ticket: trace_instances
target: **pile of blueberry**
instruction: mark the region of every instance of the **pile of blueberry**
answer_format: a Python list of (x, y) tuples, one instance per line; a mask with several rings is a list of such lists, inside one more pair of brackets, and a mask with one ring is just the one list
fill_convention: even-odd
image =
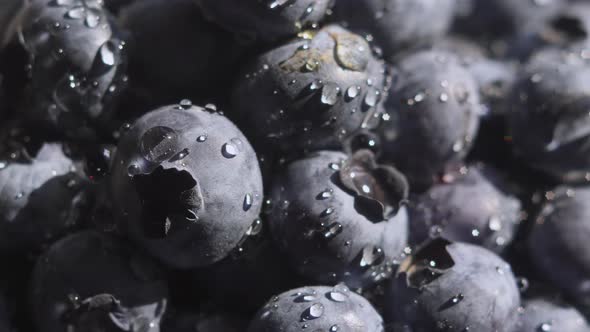
[(590, 2), (585, 0), (0, 0), (0, 332), (590, 332)]

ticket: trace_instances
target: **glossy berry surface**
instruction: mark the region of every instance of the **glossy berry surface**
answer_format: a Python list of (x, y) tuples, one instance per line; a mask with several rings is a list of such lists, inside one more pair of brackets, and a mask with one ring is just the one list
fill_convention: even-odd
[(253, 140), (257, 149), (268, 150), (271, 146), (286, 153), (304, 149), (337, 148), (342, 146), (344, 141), (353, 134), (363, 129), (369, 129), (378, 123), (382, 112), (381, 103), (385, 81), (385, 65), (373, 55), (368, 43), (362, 37), (332, 24), (318, 31), (305, 31), (300, 37), (259, 56), (243, 70), (232, 95), (232, 116)]
[(385, 105), (387, 112), (387, 121), (383, 122), (379, 129), (383, 148), (382, 159), (394, 163), (408, 178), (412, 184), (418, 187), (431, 184), (437, 176), (441, 174), (449, 164), (461, 160), (468, 152), (477, 132), (479, 124), (479, 111), (481, 107), (477, 83), (470, 72), (460, 64), (457, 57), (449, 53), (437, 51), (422, 51), (404, 58), (398, 65), (395, 79), (389, 90), (389, 95)]
[(271, 233), (275, 241), (291, 258), (291, 262), (302, 274), (319, 282), (331, 284), (342, 281), (353, 287), (364, 287), (389, 276), (407, 243), (408, 225), (407, 211), (402, 203), (407, 196), (407, 183), (404, 177), (392, 167), (378, 165), (370, 151), (362, 150), (350, 157), (338, 152), (321, 151), (287, 166), (286, 171), (276, 179), (272, 189), (273, 209), (270, 220)]
[(389, 301), (386, 318), (395, 326), (401, 328), (409, 328), (416, 332), (444, 330), (459, 331), (463, 330), (492, 331), (510, 331), (516, 319), (520, 296), (510, 265), (493, 253), (481, 247), (463, 243), (450, 243), (439, 238), (423, 246), (402, 264), (396, 277), (391, 282), (388, 299)]
[(326, 331), (380, 332), (384, 331), (383, 320), (367, 300), (342, 285), (337, 285), (333, 287), (318, 286), (312, 287), (305, 287), (291, 290), (274, 297), (258, 312), (248, 328), (248, 332), (266, 332), (277, 331), (294, 332), (303, 329)]
[(64, 1), (32, 0), (24, 11), (21, 25), (18, 32), (20, 40), (30, 59), (29, 71), (30, 81), (26, 114), (31, 121), (53, 130), (62, 131), (69, 137), (89, 140), (96, 139), (106, 121), (111, 120), (118, 97), (125, 85), (126, 77), (126, 66), (125, 43), (99, 0), (78, 0)]
[(251, 41), (260, 41), (265, 42), (274, 41), (294, 36), (303, 29), (313, 26), (322, 21), (333, 3), (329, 0), (266, 0), (262, 1), (252, 0), (215, 0), (193, 0), (198, 3), (207, 17), (224, 28), (236, 34), (241, 38)]
[(122, 241), (110, 235), (88, 231), (69, 236), (55, 243), (37, 262), (31, 283), (30, 299), (35, 323), (38, 329), (45, 331), (129, 331), (130, 329), (153, 332), (159, 331), (159, 322), (165, 312), (167, 303), (167, 286), (156, 266), (139, 252), (129, 247)]
[(480, 245), (496, 252), (500, 252), (511, 242), (519, 222), (521, 203), (517, 198), (503, 191), (501, 183), (494, 183), (494, 171), (475, 166), (461, 168), (459, 174), (448, 183), (437, 184), (413, 200), (409, 208), (410, 214), (411, 243), (418, 245), (433, 237), (442, 237), (451, 241), (464, 242)]
[(256, 154), (240, 131), (224, 116), (213, 111), (191, 105), (189, 101), (184, 100), (178, 105), (166, 106), (151, 112), (138, 119), (120, 140), (114, 160), (110, 185), (121, 227), (136, 241), (152, 254), (170, 266), (184, 268), (208, 265), (225, 257), (235, 247), (258, 216), (262, 202), (262, 182)]

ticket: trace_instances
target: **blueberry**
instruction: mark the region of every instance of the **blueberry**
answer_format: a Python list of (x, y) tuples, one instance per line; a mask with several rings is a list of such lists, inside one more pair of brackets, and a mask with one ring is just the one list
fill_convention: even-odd
[(351, 291), (344, 284), (333, 287), (320, 286), (299, 288), (285, 292), (272, 298), (256, 315), (248, 328), (248, 332), (272, 332), (276, 331), (289, 332), (298, 332), (304, 329), (311, 331), (327, 331), (334, 332), (339, 331), (362, 332), (384, 332), (384, 326), (381, 316), (366, 299)]
[(567, 2), (567, 0), (561, 0), (541, 1), (537, 0), (525, 1), (503, 0), (472, 0), (470, 1), (464, 1), (459, 14), (456, 18), (454, 25), (454, 30), (460, 33), (481, 39), (490, 39), (511, 37), (523, 31), (532, 30), (538, 27), (546, 18), (550, 17), (559, 11)]
[(528, 244), (530, 256), (544, 279), (552, 282), (566, 293), (583, 305), (590, 306), (590, 289), (589, 285), (590, 253), (588, 239), (590, 235), (590, 226), (587, 221), (590, 216), (590, 207), (587, 203), (590, 198), (590, 188), (585, 187), (573, 188), (562, 186), (546, 193), (548, 200), (542, 206), (528, 239)]
[(194, 106), (187, 100), (183, 100), (179, 105), (162, 107), (141, 117), (122, 137), (114, 160), (110, 184), (113, 201), (120, 223), (127, 233), (146, 250), (168, 265), (180, 268), (189, 268), (209, 265), (227, 256), (237, 245), (259, 213), (262, 201), (262, 182), (256, 154), (244, 136), (227, 118), (210, 110)]
[(454, 12), (455, 0), (428, 0), (424, 1), (406, 0), (337, 0), (334, 10), (335, 19), (342, 22), (353, 31), (368, 34), (374, 38), (377, 46), (381, 48), (386, 59), (392, 60), (401, 53), (430, 44), (447, 32), (451, 24)]
[(520, 303), (520, 295), (511, 268), (507, 263), (490, 251), (478, 246), (462, 243), (452, 243), (437, 238), (420, 248), (402, 263), (397, 275), (391, 282), (388, 291), (388, 305), (386, 317), (393, 326), (401, 331), (405, 328), (415, 332), (446, 331), (456, 331), (509, 332), (515, 321)]
[(294, 36), (303, 29), (316, 26), (326, 15), (332, 4), (332, 0), (266, 0), (262, 1), (250, 0), (194, 0), (199, 4), (208, 18), (228, 30), (247, 40), (268, 42)]
[(231, 84), (242, 49), (233, 39), (232, 35), (206, 20), (193, 0), (148, 0), (146, 1), (136, 1), (122, 10), (120, 16), (121, 26), (129, 31), (129, 87), (138, 97), (138, 104), (147, 104), (151, 107), (175, 102), (188, 96), (195, 101), (211, 102), (210, 98), (219, 95), (226, 98), (228, 88)]
[(303, 32), (300, 37), (259, 56), (247, 66), (239, 78), (232, 97), (233, 115), (237, 122), (254, 141), (258, 150), (270, 150), (269, 145), (288, 152), (304, 149), (336, 148), (341, 146), (343, 141), (360, 130), (373, 127), (381, 115), (381, 99), (385, 82), (385, 64), (374, 57), (368, 44), (363, 38), (335, 25), (331, 25), (320, 30)]
[(91, 231), (87, 231), (69, 236), (53, 244), (47, 252), (39, 258), (34, 270), (31, 285), (31, 294), (32, 318), (39, 331), (55, 332), (68, 331), (139, 331), (159, 332), (159, 323), (165, 311), (167, 302), (167, 285), (157, 267), (138, 252), (128, 247), (123, 241), (108, 235)]
[(402, 203), (407, 197), (408, 186), (404, 177), (392, 167), (376, 164), (373, 154), (367, 150), (360, 150), (348, 159), (344, 153), (322, 151), (291, 163), (276, 180), (272, 189), (273, 210), (270, 219), (271, 232), (276, 242), (288, 255), (293, 266), (302, 274), (318, 282), (333, 283), (344, 281), (351, 287), (357, 288), (367, 286), (390, 275), (397, 259), (407, 245), (407, 212)]
[(569, 51), (553, 49), (547, 49), (539, 52), (527, 63), (520, 75), (513, 97), (513, 107), (510, 114), (509, 124), (515, 151), (528, 165), (565, 182), (585, 182), (590, 169), (590, 149), (587, 143), (590, 136), (590, 118), (588, 114), (588, 95), (590, 84), (590, 58), (586, 56), (583, 50), (575, 50)]
[(470, 72), (461, 65), (456, 57), (448, 53), (437, 51), (423, 51), (404, 58), (399, 64), (397, 77), (389, 90), (389, 96), (386, 102), (388, 116), (379, 129), (382, 140), (382, 159), (394, 163), (408, 178), (411, 184), (415, 186), (413, 190), (429, 185), (449, 164), (459, 161), (466, 156), (477, 133), (479, 122), (480, 101), (477, 83)]
[(17, 156), (17, 152), (7, 152), (7, 158), (0, 159), (0, 187), (4, 189), (0, 193), (0, 253), (12, 255), (36, 250), (49, 240), (58, 237), (79, 223), (88, 203), (88, 183), (77, 170), (76, 164), (65, 155), (60, 144), (44, 144), (36, 156), (31, 157), (23, 150), (20, 160)]
[(551, 299), (539, 298), (530, 299), (523, 302), (523, 309), (519, 311), (519, 317), (518, 322), (513, 332), (532, 332), (557, 331), (580, 332), (586, 332), (590, 331), (590, 327), (582, 314), (572, 307), (564, 303)]
[(112, 118), (118, 97), (126, 84), (126, 67), (125, 43), (99, 0), (74, 0), (60, 1), (34, 0), (29, 3), (25, 10), (19, 32), (20, 39), (29, 56), (31, 81), (29, 86), (25, 116), (32, 122), (76, 139), (95, 139), (100, 135), (101, 127)]
[(476, 166), (471, 168), (464, 167), (456, 179), (452, 179), (450, 183), (442, 183), (434, 185), (426, 192), (420, 195), (409, 205), (410, 219), (410, 239), (413, 244), (420, 244), (430, 237), (436, 237), (440, 236), (451, 241), (470, 243), (480, 245), (493, 251), (500, 252), (510, 243), (515, 233), (518, 224), (521, 205), (517, 198), (505, 192), (501, 185), (497, 185), (489, 173), (494, 171), (490, 169), (484, 169)]

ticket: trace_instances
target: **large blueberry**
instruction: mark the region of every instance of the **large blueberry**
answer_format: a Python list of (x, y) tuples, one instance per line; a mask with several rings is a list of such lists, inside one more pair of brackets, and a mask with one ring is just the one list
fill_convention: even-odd
[(374, 38), (377, 46), (382, 48), (384, 57), (391, 60), (396, 56), (413, 48), (422, 47), (431, 43), (446, 33), (450, 26), (453, 18), (455, 4), (455, 0), (338, 0), (335, 5), (334, 12), (335, 19), (342, 22), (345, 26), (356, 32), (368, 34)]
[(392, 167), (377, 164), (372, 153), (367, 150), (360, 150), (350, 157), (338, 152), (320, 151), (288, 165), (283, 173), (276, 179), (272, 189), (273, 210), (270, 219), (270, 226), (273, 237), (289, 257), (293, 266), (302, 274), (320, 282), (333, 284), (342, 281), (355, 288), (366, 286), (389, 276), (407, 243), (408, 222), (406, 209), (402, 204), (407, 197), (408, 186), (405, 178)]
[(316, 26), (321, 22), (331, 7), (332, 0), (209, 0), (194, 0), (199, 4), (208, 18), (230, 31), (249, 41), (253, 40), (266, 42), (275, 41), (282, 38), (294, 36), (303, 29)]
[(20, 153), (21, 158), (16, 157), (17, 153), (10, 149), (0, 161), (0, 229), (0, 254), (12, 255), (25, 252), (37, 250), (48, 241), (63, 234), (78, 224), (87, 204), (88, 183), (79, 171), (79, 167), (73, 161), (66, 157), (60, 144), (46, 144), (32, 157), (25, 152)]
[(123, 241), (112, 236), (91, 231), (87, 231), (69, 236), (53, 244), (47, 252), (39, 258), (33, 273), (31, 285), (30, 302), (33, 321), (39, 332), (64, 332), (69, 331), (90, 332), (109, 331), (107, 332), (134, 331), (158, 332), (160, 321), (166, 309), (167, 301), (167, 287), (166, 282), (156, 266), (137, 251), (127, 246)]
[(387, 297), (386, 318), (393, 327), (403, 331), (409, 330), (415, 332), (450, 331), (510, 332), (517, 316), (517, 310), (520, 304), (520, 295), (510, 266), (494, 253), (478, 246), (462, 243), (451, 243), (438, 238), (420, 248), (400, 266), (397, 276), (391, 282)]
[(140, 118), (122, 137), (115, 157), (110, 181), (113, 201), (121, 225), (132, 238), (152, 254), (168, 265), (181, 268), (187, 268), (208, 265), (227, 256), (238, 244), (259, 213), (263, 194), (261, 175), (255, 152), (237, 127), (222, 115), (213, 111), (194, 106), (186, 99), (178, 105), (166, 106), (153, 111)]
[(369, 129), (378, 122), (381, 111), (380, 104), (385, 82), (385, 64), (374, 57), (368, 44), (363, 38), (335, 25), (331, 25), (318, 31), (308, 31), (301, 33), (300, 37), (259, 56), (251, 63), (247, 65), (239, 78), (232, 97), (232, 115), (240, 126), (253, 140), (258, 150), (268, 150), (270, 146), (290, 152), (298, 149), (313, 148), (341, 147), (343, 141), (361, 129)]
[(582, 182), (587, 180), (590, 169), (590, 117), (587, 112), (590, 102), (590, 58), (583, 49), (566, 50), (546, 49), (535, 54), (521, 72), (514, 94), (513, 106), (510, 113), (509, 124), (515, 151), (529, 166), (540, 170), (562, 181), (571, 182)]
[(112, 118), (118, 97), (126, 84), (126, 67), (125, 43), (99, 0), (33, 0), (28, 3), (19, 28), (19, 39), (26, 50), (30, 60), (30, 73), (31, 78), (25, 110), (25, 116), (32, 122), (77, 139), (95, 139), (107, 121)]
[(344, 284), (333, 287), (320, 286), (299, 288), (285, 292), (272, 298), (256, 315), (250, 324), (247, 332), (298, 332), (302, 330), (335, 332), (339, 331), (356, 332), (384, 332), (384, 326), (381, 316), (366, 299), (351, 291)]
[(382, 139), (383, 159), (393, 163), (407, 176), (411, 183), (419, 187), (432, 183), (433, 179), (443, 172), (448, 164), (459, 161), (466, 156), (477, 133), (479, 122), (479, 113), (481, 109), (478, 85), (471, 73), (461, 65), (457, 57), (451, 54), (435, 50), (416, 53), (403, 59), (398, 65), (398, 74), (389, 90), (389, 94), (386, 104), (388, 116), (379, 129)]
[(590, 216), (590, 207), (588, 203), (590, 196), (590, 188), (586, 187), (575, 188), (559, 187), (545, 195), (549, 200), (544, 203), (537, 218), (528, 239), (529, 254), (544, 279), (552, 282), (581, 304), (590, 307), (590, 244), (588, 240), (590, 236), (590, 225), (587, 220)]
[(225, 99), (242, 50), (232, 35), (206, 20), (198, 7), (193, 0), (148, 0), (144, 1), (136, 1), (122, 10), (120, 14), (121, 25), (129, 32), (129, 88), (140, 104), (147, 103), (151, 106), (172, 103), (188, 96), (194, 100), (212, 102), (208, 99), (221, 94)]
[(573, 307), (567, 304), (557, 300), (541, 298), (536, 298), (523, 301), (522, 309), (519, 309), (519, 314), (518, 321), (513, 332), (534, 332), (557, 331), (580, 332), (586, 332), (590, 331), (590, 327), (582, 314)]
[(436, 184), (424, 193), (416, 197), (409, 206), (410, 218), (410, 239), (413, 244), (420, 244), (431, 237), (441, 237), (456, 242), (465, 242), (480, 245), (497, 252), (503, 250), (511, 241), (516, 231), (520, 218), (520, 201), (505, 190), (501, 184), (496, 182), (493, 170), (474, 166), (461, 168), (460, 174), (449, 182)]

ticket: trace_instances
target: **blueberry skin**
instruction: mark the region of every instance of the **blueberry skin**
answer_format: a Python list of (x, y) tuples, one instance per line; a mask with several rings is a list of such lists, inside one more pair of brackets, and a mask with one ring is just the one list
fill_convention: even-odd
[[(370, 285), (391, 275), (396, 263), (407, 243), (408, 229), (407, 210), (402, 206), (398, 206), (396, 210), (384, 213), (379, 204), (394, 205), (407, 198), (407, 184), (404, 178), (391, 167), (384, 167), (377, 170), (375, 165), (369, 169), (364, 166), (373, 155), (365, 149), (350, 158), (339, 152), (321, 151), (291, 163), (275, 181), (271, 193), (273, 208), (269, 221), (272, 236), (277, 244), (289, 257), (292, 266), (301, 274), (318, 282), (332, 284), (343, 281), (350, 287), (359, 288)], [(342, 183), (342, 174), (348, 174), (347, 167), (358, 174), (355, 190)], [(370, 197), (373, 193), (395, 191), (403, 191), (394, 194), (390, 201)], [(389, 173), (387, 178), (379, 176), (378, 172)], [(363, 188), (372, 193), (362, 195)]]
[(587, 283), (590, 278), (590, 253), (588, 241), (590, 234), (590, 226), (587, 221), (590, 216), (590, 207), (586, 204), (590, 198), (590, 188), (586, 187), (572, 188), (561, 186), (549, 192), (551, 199), (543, 204), (527, 241), (530, 255), (533, 262), (544, 278), (551, 282), (575, 300), (586, 306), (590, 306), (590, 290)]
[(65, 1), (39, 0), (30, 0), (27, 5), (18, 31), (20, 40), (30, 59), (30, 73), (31, 79), (28, 90), (27, 104), (24, 115), (32, 122), (75, 139), (94, 140), (100, 135), (100, 130), (112, 117), (119, 96), (125, 85), (126, 59), (124, 41), (102, 6), (101, 1), (95, 0), (84, 1), (80, 0)]
[(362, 129), (369, 129), (377, 124), (382, 112), (380, 103), (385, 82), (385, 64), (374, 57), (368, 44), (364, 39), (338, 26), (331, 25), (318, 31), (303, 32), (300, 37), (261, 55), (245, 67), (235, 87), (232, 97), (232, 115), (238, 124), (254, 142), (258, 151), (276, 149), (288, 152), (305, 149), (340, 148), (346, 139)]
[(387, 293), (387, 307), (385, 317), (390, 324), (401, 331), (409, 330), (415, 332), (450, 331), (509, 332), (514, 324), (520, 302), (520, 295), (510, 266), (493, 252), (475, 245), (462, 243), (451, 243), (441, 239), (436, 239), (420, 248), (400, 266), (397, 276), (390, 283)]
[(295, 332), (304, 329), (312, 331), (336, 331), (359, 332), (384, 332), (383, 320), (380, 315), (366, 299), (351, 291), (346, 286), (338, 285), (334, 287), (318, 286), (304, 287), (288, 291), (272, 298), (253, 318), (247, 332)]
[(0, 254), (12, 255), (36, 250), (49, 240), (58, 237), (79, 224), (87, 206), (88, 200), (88, 183), (73, 161), (64, 155), (61, 144), (45, 144), (33, 159), (27, 160), (0, 160), (0, 186), (2, 190), (0, 194)]
[(236, 0), (194, 0), (201, 7), (207, 18), (223, 27), (223, 28), (236, 34), (247, 40), (253, 41), (272, 42), (283, 38), (292, 37), (305, 28), (313, 26), (322, 21), (332, 4), (332, 0), (292, 0), (286, 1), (280, 0), (276, 1)]
[(0, 330), (3, 331), (11, 331), (10, 328), (9, 317), (8, 313), (6, 309), (6, 302), (4, 297), (1, 293), (0, 296)]
[[(31, 285), (30, 301), (32, 317), (38, 331), (54, 332), (71, 331), (67, 325), (73, 326), (73, 331), (140, 331), (158, 332), (160, 321), (165, 311), (167, 302), (167, 285), (156, 265), (120, 240), (110, 235), (91, 231), (87, 231), (71, 235), (53, 244), (48, 251), (39, 258), (34, 270)], [(104, 299), (115, 300), (121, 302), (116, 307)]]
[(568, 50), (546, 49), (534, 55), (521, 72), (514, 92), (509, 127), (513, 140), (514, 152), (522, 158), (528, 165), (564, 182), (586, 182), (586, 175), (590, 170), (590, 148), (587, 143), (590, 137), (590, 120), (587, 111), (590, 100), (587, 96), (590, 91), (590, 59), (584, 58), (581, 50)]
[(337, 21), (341, 21), (345, 26), (358, 33), (367, 33), (374, 37), (376, 45), (382, 49), (384, 57), (389, 60), (394, 60), (397, 55), (410, 49), (414, 49), (426, 46), (446, 33), (451, 25), (455, 6), (455, 0), (428, 0), (422, 1), (404, 0), (337, 0), (334, 9), (334, 16)]
[(433, 186), (426, 192), (416, 197), (409, 206), (410, 224), (410, 241), (414, 246), (422, 243), (431, 237), (439, 236), (454, 242), (462, 242), (476, 244), (495, 252), (501, 252), (513, 240), (520, 218), (521, 203), (517, 198), (504, 191), (502, 187), (497, 185), (489, 174), (492, 170), (476, 166), (464, 169), (466, 174), (461, 174), (450, 183), (440, 183)]
[(263, 194), (262, 181), (256, 154), (246, 139), (236, 126), (223, 116), (192, 105), (186, 100), (179, 105), (162, 107), (141, 117), (121, 139), (113, 164), (110, 184), (115, 210), (122, 228), (147, 251), (169, 266), (180, 268), (191, 268), (209, 265), (227, 256), (237, 245), (259, 213)]
[(590, 331), (590, 327), (583, 315), (574, 308), (564, 303), (559, 303), (550, 299), (540, 298), (536, 298), (523, 301), (523, 310), (519, 312), (519, 318), (513, 332), (526, 332), (549, 331), (556, 330), (572, 332), (586, 332)]
[(151, 107), (173, 103), (188, 96), (194, 101), (212, 102), (209, 98), (223, 93), (223, 98), (227, 98), (227, 89), (235, 75), (237, 62), (243, 52), (242, 47), (237, 44), (232, 35), (206, 20), (198, 7), (193, 0), (149, 0), (145, 1), (136, 1), (121, 10), (120, 17), (121, 26), (129, 32), (129, 80), (130, 88), (140, 99), (138, 103), (147, 104)]
[(384, 121), (378, 129), (383, 146), (382, 159), (391, 162), (407, 176), (414, 190), (429, 185), (448, 165), (462, 160), (468, 152), (477, 133), (479, 125), (479, 113), (481, 109), (478, 86), (472, 74), (460, 64), (458, 59), (453, 55), (435, 50), (418, 52), (402, 60), (398, 65), (397, 76), (389, 90), (389, 96), (385, 104), (389, 116), (388, 121)]

